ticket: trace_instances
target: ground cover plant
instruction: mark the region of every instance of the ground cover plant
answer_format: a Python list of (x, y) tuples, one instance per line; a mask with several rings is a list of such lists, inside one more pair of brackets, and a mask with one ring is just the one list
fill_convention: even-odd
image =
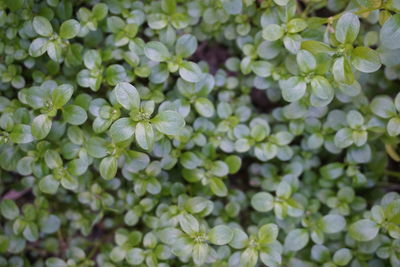
[(362, 267), (400, 266), (400, 147), (400, 0), (170, 0), (152, 1), (116, 0), (0, 0), (0, 266), (88, 267), (141, 266), (159, 267), (178, 266), (244, 267), (260, 266), (329, 267), (341, 266)]

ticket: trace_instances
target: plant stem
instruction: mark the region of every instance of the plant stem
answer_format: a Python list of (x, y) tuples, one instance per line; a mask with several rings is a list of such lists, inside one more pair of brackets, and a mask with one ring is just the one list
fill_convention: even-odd
[(370, 12), (377, 10), (381, 9), (379, 8), (381, 7), (373, 7), (375, 8), (361, 9), (358, 11), (353, 13), (356, 15), (360, 15), (365, 13)]
[(389, 175), (389, 176), (394, 177), (400, 179), (400, 172), (392, 171), (388, 170), (384, 170), (384, 174)]
[[(373, 8), (363, 9), (362, 8), (357, 11), (353, 12), (353, 14), (358, 15), (360, 15), (369, 12), (370, 12), (381, 9), (379, 8), (381, 7), (377, 7)], [(332, 24), (335, 20), (339, 19), (343, 14), (348, 13), (348, 11), (344, 11), (334, 16), (327, 18), (327, 23), (328, 23)]]
[(95, 242), (94, 246), (93, 247), (89, 253), (88, 255), (88, 259), (92, 259), (95, 255), (100, 245), (100, 243), (99, 242)]

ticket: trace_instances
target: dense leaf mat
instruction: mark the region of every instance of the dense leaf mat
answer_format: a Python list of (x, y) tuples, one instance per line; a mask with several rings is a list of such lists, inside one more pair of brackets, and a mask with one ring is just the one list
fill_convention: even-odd
[(400, 174), (398, 150), (400, 127), (400, 0), (177, 0), (145, 1), (123, 0), (0, 0), (0, 266), (90, 267), (139, 266), (160, 267), (179, 266), (244, 267), (262, 266), (309, 267), (371, 267), (400, 266)]

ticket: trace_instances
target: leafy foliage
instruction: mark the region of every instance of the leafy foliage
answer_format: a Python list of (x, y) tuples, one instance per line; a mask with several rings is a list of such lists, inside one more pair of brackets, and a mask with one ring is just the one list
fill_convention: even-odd
[(141, 266), (159, 267), (176, 266), (248, 267), (259, 266), (331, 267), (336, 266), (400, 266), (400, 199), (398, 182), (400, 157), (396, 150), (400, 140), (400, 0), (172, 0), (140, 1), (130, 0), (80, 1), (58, 0), (0, 0), (0, 266), (90, 267)]

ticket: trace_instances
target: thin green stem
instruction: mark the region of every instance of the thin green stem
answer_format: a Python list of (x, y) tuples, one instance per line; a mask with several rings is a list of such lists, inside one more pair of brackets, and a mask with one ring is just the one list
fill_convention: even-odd
[(400, 172), (392, 171), (388, 170), (384, 170), (384, 174), (386, 174), (386, 175), (400, 179)]
[(358, 11), (353, 13), (356, 15), (360, 15), (365, 13), (370, 12), (377, 10), (381, 9), (379, 8), (381, 7), (373, 7), (375, 8), (361, 9)]
[[(372, 8), (364, 9), (361, 8), (360, 10), (353, 12), (353, 14), (358, 15), (360, 15), (369, 12), (370, 12), (381, 9), (379, 8), (381, 7), (376, 7)], [(327, 23), (328, 23), (332, 24), (335, 20), (339, 19), (342, 15), (348, 12), (349, 11), (344, 11), (334, 16), (327, 18)]]
[(88, 259), (92, 259), (95, 255), (100, 245), (100, 242), (95, 242), (94, 246), (93, 247), (89, 253), (88, 255)]
[(304, 8), (303, 12), (301, 12), (302, 17), (307, 17), (307, 16), (311, 9), (311, 5), (307, 5), (305, 9)]

